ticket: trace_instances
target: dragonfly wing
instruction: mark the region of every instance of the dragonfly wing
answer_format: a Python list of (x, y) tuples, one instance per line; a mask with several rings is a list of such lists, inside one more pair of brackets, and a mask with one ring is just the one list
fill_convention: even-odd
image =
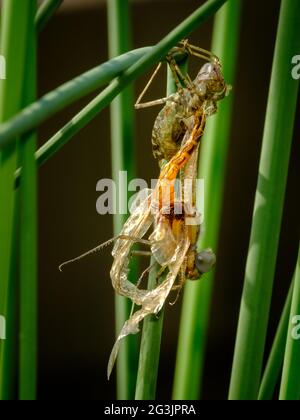
[(116, 360), (122, 339), (131, 334), (135, 334), (139, 332), (139, 324), (147, 315), (156, 314), (161, 310), (173, 286), (177, 276), (183, 263), (190, 245), (189, 238), (184, 238), (177, 246), (175, 254), (173, 255), (173, 259), (169, 267), (169, 272), (165, 280), (156, 288), (146, 293), (143, 299), (142, 308), (133, 314), (130, 319), (125, 322), (120, 334), (115, 343), (110, 356), (107, 372), (109, 378)]
[(136, 208), (125, 224), (120, 235), (124, 235), (132, 237), (134, 239), (118, 239), (113, 250), (114, 261), (110, 273), (112, 284), (118, 294), (128, 297), (135, 303), (140, 304), (141, 299), (144, 295), (143, 291), (138, 289), (134, 284), (128, 281), (128, 272), (129, 256), (131, 248), (135, 241), (134, 238), (139, 239), (143, 238), (143, 237), (150, 227), (153, 221), (151, 210), (150, 195), (148, 195)]
[[(125, 223), (122, 230), (120, 235), (123, 235), (141, 238), (143, 237), (151, 225), (152, 221), (152, 217), (149, 217), (150, 201), (152, 190), (146, 189), (141, 191), (138, 195), (131, 208), (132, 212), (130, 216)], [(112, 253), (113, 257), (118, 255), (121, 247), (123, 247), (124, 243), (130, 243), (130, 241), (123, 239), (118, 239), (115, 244), (113, 248)]]
[(151, 251), (154, 257), (158, 263), (162, 266), (167, 266), (170, 262), (175, 253), (178, 243), (175, 239), (168, 219), (165, 215), (160, 215), (157, 222), (153, 232), (149, 238), (152, 243), (151, 247)]

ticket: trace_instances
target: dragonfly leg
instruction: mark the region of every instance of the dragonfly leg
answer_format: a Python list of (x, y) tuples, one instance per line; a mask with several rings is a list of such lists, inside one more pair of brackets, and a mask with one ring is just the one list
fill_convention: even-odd
[(177, 89), (179, 89), (182, 87), (181, 82), (181, 80), (184, 85), (184, 86), (190, 89), (193, 87), (192, 82), (189, 76), (187, 75), (185, 76), (181, 71), (176, 61), (173, 57), (172, 57), (168, 59), (169, 64)]
[(135, 109), (147, 108), (148, 107), (165, 104), (168, 100), (171, 100), (173, 95), (159, 99), (143, 103), (141, 103), (141, 101), (145, 95), (153, 81), (161, 67), (162, 62), (161, 64), (160, 62), (153, 74), (148, 82), (146, 86), (138, 98), (135, 104)]
[(186, 260), (182, 266), (181, 265), (179, 276), (179, 284), (174, 286), (173, 285), (172, 291), (177, 291), (177, 293), (174, 301), (170, 302), (171, 307), (172, 306), (175, 305), (179, 298), (180, 297), (181, 291), (185, 283), (186, 279), (186, 268), (187, 264)]
[(148, 257), (152, 255), (153, 254), (149, 251), (143, 251), (137, 250), (133, 250), (132, 252), (131, 250), (130, 256), (141, 256)]

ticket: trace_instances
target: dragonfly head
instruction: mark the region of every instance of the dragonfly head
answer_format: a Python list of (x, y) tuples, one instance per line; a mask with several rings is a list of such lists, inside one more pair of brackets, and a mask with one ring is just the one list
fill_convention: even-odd
[(211, 100), (216, 101), (223, 99), (229, 92), (230, 88), (226, 83), (224, 79), (219, 61), (216, 60), (211, 62), (204, 64), (201, 68), (194, 81), (195, 87), (198, 94), (203, 98), (207, 100)]

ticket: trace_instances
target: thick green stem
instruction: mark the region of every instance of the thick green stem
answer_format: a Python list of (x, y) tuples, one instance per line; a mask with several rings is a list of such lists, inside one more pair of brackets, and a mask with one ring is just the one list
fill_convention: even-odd
[[(1, 52), (6, 58), (7, 79), (1, 82), (0, 107), (0, 122), (6, 121), (19, 111), (22, 105), (22, 95), (26, 57), (26, 50), (27, 36), (30, 25), (30, 4), (32, 0), (5, 0), (3, 3), (2, 26), (2, 39)], [(1, 242), (0, 263), (0, 315), (5, 316), (12, 311), (7, 309), (8, 301), (8, 292), (11, 279), (11, 264), (17, 264), (17, 261), (12, 262), (12, 244), (13, 232), (15, 195), (14, 186), (14, 175), (18, 162), (16, 145), (13, 143), (0, 151), (0, 238)], [(6, 391), (3, 386), (7, 382), (3, 374), (10, 374), (7, 369), (4, 369), (4, 364), (10, 366), (10, 361), (6, 357), (14, 357), (6, 352), (4, 357), (3, 349), (5, 345), (5, 341), (0, 341), (0, 398), (3, 399), (6, 395)], [(14, 294), (12, 290), (9, 291)]]
[(254, 207), (251, 234), (239, 320), (229, 396), (233, 400), (257, 399), (261, 377), (262, 365), (272, 292), (282, 215), (292, 139), (298, 92), (299, 82), (292, 77), (292, 58), (300, 48), (300, 10), (298, 2), (294, 0), (283, 0), (281, 6), (278, 30), (271, 79), (260, 162), (257, 188)]
[(289, 324), (289, 319), (291, 308), (292, 295), (294, 282), (294, 278), (289, 290), (284, 307), (277, 330), (268, 360), (262, 379), (259, 392), (258, 400), (271, 400), (274, 394), (275, 388), (280, 375), (284, 358), (285, 345), (286, 341), (288, 328)]
[(299, 373), (300, 359), (300, 248), (299, 246), (298, 260), (295, 275), (291, 306), (286, 343), (284, 361), (280, 392), (280, 400), (300, 400), (300, 377)]
[[(126, 171), (128, 182), (135, 177), (134, 123), (134, 112), (133, 91), (131, 86), (120, 94), (111, 104), (111, 134), (112, 156), (112, 178), (116, 183), (119, 194), (119, 200), (123, 200), (120, 194), (124, 191), (124, 186), (118, 185), (119, 171)], [(128, 0), (109, 0), (108, 5), (109, 49), (110, 57), (112, 58), (128, 51), (131, 47), (130, 13)], [(136, 380), (137, 364), (137, 336), (129, 336), (123, 342), (119, 354), (117, 362), (117, 398), (120, 400), (129, 400), (134, 398), (134, 392)], [(117, 336), (129, 316), (131, 308), (131, 304), (129, 300), (120, 296), (116, 296), (115, 305), (116, 329)], [(117, 213), (114, 217), (114, 235), (117, 236), (120, 232), (127, 216), (122, 214)], [(135, 263), (131, 262), (130, 267), (129, 280), (134, 283), (137, 278), (137, 267)], [(116, 203), (116, 208), (119, 208), (120, 203)]]
[[(204, 275), (198, 282), (188, 282), (185, 288), (180, 327), (173, 393), (173, 399), (198, 399), (201, 386), (205, 353), (207, 331), (214, 273)], [(217, 249), (223, 198), (223, 193), (231, 120), (233, 97), (232, 92), (229, 97), (220, 102), (217, 115), (208, 120), (205, 137), (201, 146), (199, 178), (204, 179), (205, 185), (205, 230), (199, 245), (201, 249), (209, 247)], [(239, 31), (239, 22), (241, 6), (241, 0), (229, 0), (217, 14), (215, 20), (212, 47), (212, 52), (220, 57), (226, 82), (234, 85)]]

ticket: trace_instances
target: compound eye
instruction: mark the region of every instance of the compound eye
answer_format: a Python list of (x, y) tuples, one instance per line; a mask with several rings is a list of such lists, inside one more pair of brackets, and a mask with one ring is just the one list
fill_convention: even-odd
[(211, 249), (205, 249), (203, 250), (197, 254), (196, 261), (196, 266), (200, 274), (206, 273), (207, 272), (211, 270), (214, 266), (216, 262), (216, 257), (214, 253)]

